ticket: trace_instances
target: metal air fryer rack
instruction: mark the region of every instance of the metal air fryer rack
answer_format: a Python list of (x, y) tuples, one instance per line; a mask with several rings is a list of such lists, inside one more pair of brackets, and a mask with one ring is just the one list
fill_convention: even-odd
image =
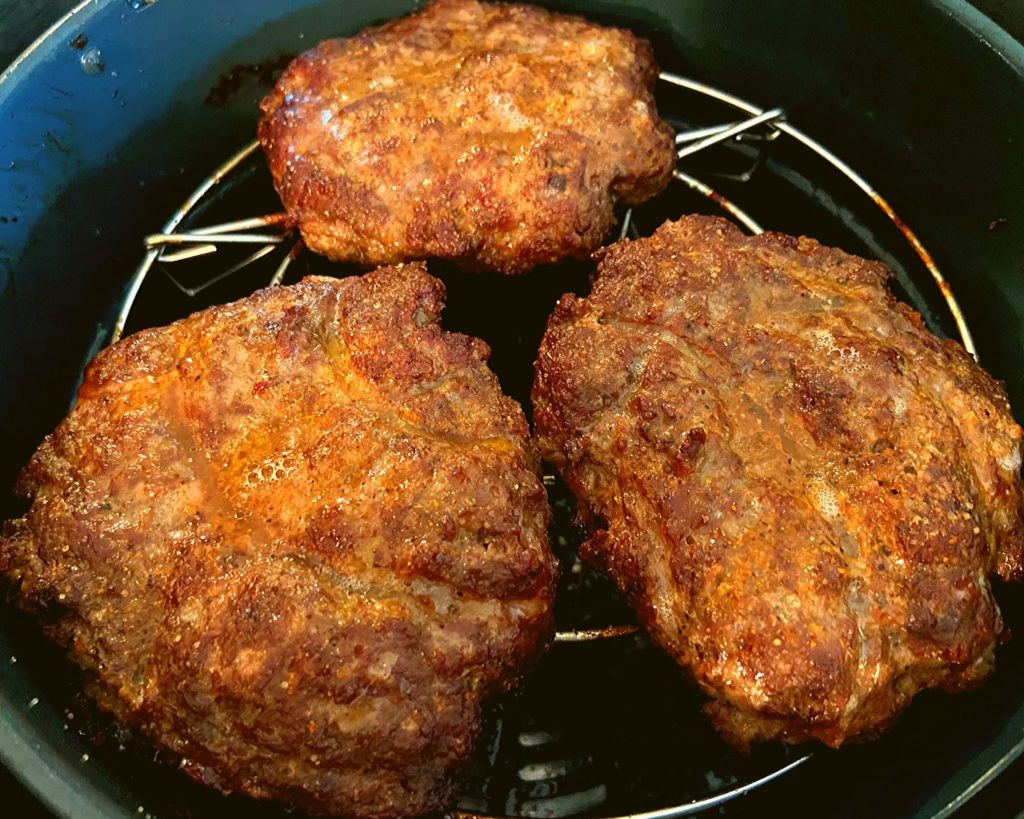
[[(783, 775), (811, 758), (803, 749), (778, 749), (739, 762), (723, 750), (725, 774), (709, 765), (702, 782), (688, 788), (692, 797), (666, 805), (657, 794), (648, 794), (650, 809), (637, 813), (619, 811), (600, 775), (587, 777), (588, 766), (600, 768), (576, 736), (576, 745), (526, 712), (539, 705), (528, 696), (497, 713), (487, 725), (455, 819), (477, 819), (498, 814), (531, 817), (622, 814), (622, 819), (666, 819), (710, 809)], [(146, 254), (129, 283), (109, 339), (114, 342), (131, 326), (141, 297), (162, 278), (165, 293), (169, 282), (187, 313), (268, 285), (280, 285), (301, 258), (315, 264), (286, 213), (234, 219), (207, 226), (196, 226), (216, 199), (219, 211), (232, 214), (252, 204), (231, 202), (231, 188), (240, 178), (263, 172), (262, 185), (269, 181), (256, 140), (238, 151), (203, 181), (159, 231), (145, 238)], [(934, 331), (958, 336), (968, 351), (975, 355), (973, 340), (956, 299), (928, 251), (887, 202), (866, 180), (828, 149), (788, 122), (782, 108), (764, 109), (708, 85), (671, 73), (660, 73), (659, 93), (678, 94), (729, 113), (712, 124), (677, 122), (676, 146), (680, 162), (696, 176), (677, 167), (673, 177), (681, 186), (672, 186), (658, 200), (685, 196), (728, 215), (752, 233), (763, 233), (762, 221), (701, 178), (715, 177), (717, 185), (747, 190), (778, 143), (788, 142), (811, 162), (823, 163), (841, 184), (859, 190), (873, 205), (872, 211), (901, 233), (903, 249), (929, 276), (938, 294), (929, 300), (949, 312), (938, 316), (914, 285), (896, 278)], [(620, 654), (628, 676), (638, 672), (631, 664), (647, 650), (656, 654), (621, 602), (607, 622), (577, 621), (561, 625), (554, 641), (561, 644), (602, 644)], [(578, 563), (571, 535), (553, 538), (563, 563), (563, 598), (576, 603), (609, 594), (610, 585)], [(556, 532), (573, 529), (570, 495), (552, 474), (543, 479), (552, 496)], [(638, 237), (657, 225), (645, 223), (645, 207), (625, 212), (617, 238)], [(707, 157), (716, 151), (729, 160), (730, 168), (692, 169), (690, 157)], [(586, 650), (565, 645), (551, 651), (554, 677), (566, 654)], [(228, 281), (245, 282), (245, 290), (226, 295), (218, 290)], [(814, 187), (798, 178), (796, 187), (811, 195)], [(695, 711), (699, 698), (693, 694), (693, 703), (681, 706)], [(667, 215), (685, 213), (676, 205)], [(659, 666), (654, 674), (675, 672)], [(155, 268), (165, 276), (149, 276)]]

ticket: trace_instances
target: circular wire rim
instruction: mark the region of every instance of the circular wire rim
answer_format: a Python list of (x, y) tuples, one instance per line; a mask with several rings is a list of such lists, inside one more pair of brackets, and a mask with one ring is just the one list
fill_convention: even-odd
[[(977, 354), (973, 339), (959, 304), (943, 274), (916, 234), (898, 215), (886, 199), (858, 173), (844, 161), (817, 141), (785, 120), (779, 120), (773, 123), (775, 128), (799, 142), (837, 169), (852, 182), (876, 204), (903, 235), (928, 270), (939, 289), (954, 319), (964, 347), (976, 358)], [(763, 115), (765, 110), (733, 95), (697, 81), (672, 73), (662, 71), (659, 76), (662, 81), (707, 96), (734, 107), (751, 116)]]
[[(811, 759), (812, 754), (808, 753), (765, 775), (743, 785), (739, 785), (730, 790), (677, 806), (673, 806), (639, 813), (619, 815), (607, 819), (672, 819), (680, 816), (689, 815), (721, 805), (760, 787), (790, 772)], [(445, 815), (454, 819), (499, 819), (498, 817), (461, 810), (454, 810)]]
[[(819, 142), (785, 120), (781, 109), (763, 109), (727, 92), (677, 74), (663, 71), (658, 76), (662, 82), (714, 99), (732, 107), (794, 139), (836, 169), (873, 201), (905, 238), (935, 282), (955, 322), (963, 345), (972, 356), (977, 357), (975, 345), (960, 306), (947, 281), (916, 234), (897, 214), (885, 198), (849, 165)], [(813, 757), (808, 753), (767, 774), (713, 795), (681, 804), (639, 813), (618, 815), (607, 819), (667, 819), (694, 814), (723, 804), (771, 782), (792, 771)], [(217, 185), (260, 147), (258, 140), (253, 140), (229, 158), (199, 185), (163, 226), (160, 234), (172, 236), (196, 205)], [(163, 246), (158, 243), (149, 249), (130, 280), (112, 331), (110, 343), (114, 343), (122, 336), (132, 308), (146, 277), (162, 251)], [(676, 169), (672, 177), (712, 201), (754, 234), (763, 232), (762, 226), (740, 207), (697, 178)], [(598, 628), (561, 631), (555, 635), (555, 643), (579, 643), (634, 635), (642, 631), (639, 625), (613, 625)], [(457, 809), (446, 814), (454, 819), (497, 819), (489, 815)], [(288, 261), (294, 258), (302, 247), (301, 241), (286, 255), (271, 284), (278, 284)], [(630, 213), (626, 214), (620, 238), (624, 238), (630, 226)]]
[[(946, 279), (916, 234), (898, 215), (886, 199), (855, 170), (823, 145), (782, 118), (772, 118), (772, 127), (796, 140), (835, 168), (871, 199), (902, 234), (925, 266), (939, 290), (955, 322), (963, 345), (972, 356), (977, 357), (976, 347), (961, 308)], [(259, 140), (253, 140), (231, 157), (200, 184), (163, 226), (161, 234), (172, 234), (200, 200), (229, 173), (259, 148)], [(717, 100), (756, 118), (766, 116), (766, 110), (733, 95), (703, 83), (663, 70), (658, 76), (661, 81)], [(160, 252), (158, 248), (149, 250), (131, 279), (111, 335), (111, 343), (117, 341), (122, 335), (132, 307), (145, 278)], [(736, 205), (696, 178), (676, 170), (673, 177), (712, 200), (754, 233), (761, 232), (760, 225)]]
[[(56, 755), (52, 748), (29, 740), (33, 733), (28, 722), (15, 720), (15, 710), (0, 706), (0, 759), (0, 760), (42, 803), (62, 816), (70, 816), (72, 809), (76, 816), (106, 819), (117, 806), (109, 796), (100, 793), (94, 785)], [(1024, 744), (1017, 726), (1012, 723), (1003, 727), (997, 737), (970, 762), (957, 769), (947, 784), (940, 786), (937, 793), (914, 814), (932, 819), (946, 819), (975, 796), (1024, 753)], [(937, 6), (989, 49), (1015, 73), (1024, 79), (1024, 46), (966, 0), (938, 0)], [(33, 65), (45, 59), (44, 48), (87, 14), (80, 14), (92, 5), (95, 9), (109, 5), (114, 0), (81, 0), (35, 39), (0, 75), (0, 107)], [(951, 798), (947, 787), (963, 788)], [(25, 71), (15, 71), (25, 65)]]
[[(872, 200), (901, 233), (925, 266), (939, 290), (955, 322), (964, 347), (976, 358), (976, 348), (959, 304), (945, 278), (917, 236), (895, 212), (886, 199), (845, 162), (817, 141), (785, 120), (782, 109), (763, 109), (729, 93), (678, 74), (662, 71), (659, 76), (660, 81), (716, 100), (732, 107), (796, 140), (838, 170)], [(259, 140), (253, 140), (229, 158), (201, 183), (172, 215), (154, 238), (158, 240), (172, 236), (194, 207), (229, 174), (259, 149)], [(136, 298), (146, 278), (164, 246), (158, 241), (150, 247), (129, 283), (111, 334), (110, 344), (122, 336)], [(761, 225), (740, 207), (697, 178), (676, 169), (673, 178), (712, 201), (754, 234), (763, 232)], [(639, 625), (618, 625), (563, 631), (556, 633), (555, 643), (575, 643), (626, 636), (640, 632)], [(302, 248), (301, 241), (286, 254), (271, 283), (279, 282), (287, 266)], [(627, 212), (620, 235), (625, 237), (630, 226), (631, 212)], [(211, 234), (210, 242), (226, 240)], [(251, 220), (254, 224), (267, 225), (267, 221)], [(738, 126), (727, 130), (739, 131)]]

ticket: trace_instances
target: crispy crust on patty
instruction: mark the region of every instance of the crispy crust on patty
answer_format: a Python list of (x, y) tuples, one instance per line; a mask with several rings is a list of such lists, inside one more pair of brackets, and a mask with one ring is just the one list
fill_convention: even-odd
[(413, 816), (444, 808), (453, 794), (453, 775), (471, 752), (484, 699), (510, 687), (550, 638), (556, 566), (545, 533), (549, 514), (524, 416), (486, 367), (489, 350), (480, 340), (440, 330), (444, 288), (419, 264), (342, 280), (310, 278), (129, 337), (100, 354), (89, 367), (75, 408), (38, 450), (20, 479), (19, 491), (34, 501), (25, 518), (8, 523), (0, 543), (0, 568), (30, 610), (52, 605), (60, 615), (50, 630), (88, 674), (90, 691), (102, 706), (179, 756), (189, 775), (221, 789), (288, 801), (315, 813), (363, 817)]
[(471, 0), (439, 0), (416, 13), (344, 39), (327, 40), (295, 60), (263, 103), (259, 134), (279, 194), (310, 248), (335, 260), (375, 265), (435, 257), (451, 260), (467, 268), (515, 273), (568, 257), (583, 258), (599, 246), (615, 221), (614, 203), (637, 204), (660, 192), (668, 183), (675, 160), (671, 128), (658, 117), (651, 89), (658, 73), (649, 44), (626, 30), (604, 27), (530, 6), (482, 3)]
[(689, 217), (663, 225), (650, 239), (615, 244), (599, 255), (599, 275), (589, 298), (563, 297), (551, 319), (540, 350), (534, 394), (536, 432), (542, 454), (562, 472), (595, 525), (583, 557), (609, 573), (633, 603), (656, 642), (678, 661), (710, 697), (707, 711), (723, 736), (740, 746), (771, 737), (793, 742), (814, 738), (833, 746), (883, 729), (924, 687), (957, 691), (976, 685), (990, 673), (1003, 624), (988, 581), (991, 574), (1020, 579), (1024, 541), (1020, 463), (1021, 430), (1012, 417), (1005, 392), (956, 342), (939, 340), (927, 331), (918, 315), (891, 296), (886, 266), (780, 233), (749, 237), (721, 218)]

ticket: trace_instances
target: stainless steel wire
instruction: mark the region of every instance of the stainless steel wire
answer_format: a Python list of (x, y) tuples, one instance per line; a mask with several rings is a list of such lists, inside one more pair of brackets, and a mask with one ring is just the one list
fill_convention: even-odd
[(677, 157), (681, 159), (719, 143), (740, 135), (761, 125), (778, 120), (784, 116), (784, 112), (780, 107), (762, 113), (736, 124), (717, 127), (713, 132), (699, 138), (694, 138), (692, 134), (676, 134), (676, 144), (683, 144), (686, 146), (677, 150)]
[[(705, 798), (660, 809), (640, 813), (617, 816), (609, 819), (674, 819), (674, 817), (689, 816), (719, 806), (732, 799), (746, 794), (785, 775), (812, 759), (812, 754), (806, 754), (771, 772), (751, 781), (740, 787)], [(470, 811), (457, 810), (447, 814), (452, 819), (498, 819), (498, 818)]]
[[(930, 254), (925, 248), (916, 234), (896, 213), (886, 199), (849, 165), (814, 139), (786, 121), (777, 119), (772, 122), (775, 128), (799, 142), (837, 169), (870, 198), (885, 214), (901, 232), (931, 274), (950, 310), (965, 348), (976, 358), (976, 348), (962, 311), (949, 285)], [(754, 117), (763, 116), (768, 112), (733, 95), (703, 83), (668, 72), (661, 72), (659, 77), (662, 81), (712, 98), (736, 108)]]
[[(111, 334), (111, 343), (121, 336), (140, 289), (155, 262), (178, 264), (217, 252), (220, 244), (259, 244), (253, 253), (200, 285), (186, 287), (171, 274), (170, 279), (186, 295), (195, 296), (208, 287), (272, 253), (294, 233), (294, 226), (284, 213), (245, 218), (179, 232), (178, 228), (197, 204), (259, 148), (255, 140), (230, 157), (197, 187), (159, 232), (145, 237), (146, 254), (127, 286), (122, 306)], [(959, 305), (945, 279), (915, 233), (896, 215), (891, 206), (867, 181), (840, 158), (786, 120), (781, 108), (763, 109), (722, 90), (670, 72), (662, 72), (660, 81), (721, 102), (747, 115), (745, 119), (698, 128), (679, 133), (674, 138), (680, 160), (727, 141), (747, 139), (769, 141), (785, 134), (831, 165), (872, 200), (896, 226), (932, 276), (944, 298), (967, 350), (975, 354), (974, 343)], [(774, 780), (806, 762), (811, 757), (807, 754), (768, 774), (729, 791), (700, 800), (624, 817), (618, 819), (669, 819), (716, 807), (729, 799)], [(677, 168), (673, 179), (708, 198), (753, 234), (764, 232), (760, 221), (702, 180)], [(638, 625), (611, 625), (597, 628), (558, 631), (555, 643), (585, 643), (637, 634)], [(290, 266), (305, 249), (300, 238), (289, 245), (268, 284), (279, 285)], [(618, 234), (619, 240), (640, 235), (631, 211), (627, 211)], [(451, 815), (456, 819), (483, 819), (481, 814), (458, 810)], [(745, 182), (749, 173), (732, 178)], [(767, 136), (757, 135), (766, 128)]]
[[(185, 287), (172, 275), (170, 280), (186, 295), (193, 296), (269, 254), (291, 234), (294, 227), (285, 212), (246, 218), (179, 232), (178, 228), (194, 207), (234, 170), (259, 148), (254, 140), (232, 156), (203, 181), (166, 223), (161, 231), (145, 238), (146, 254), (129, 283), (122, 307), (111, 335), (111, 343), (120, 338), (141, 285), (156, 261), (178, 263), (215, 252), (220, 244), (260, 244), (255, 252), (204, 283), (193, 287)], [(659, 77), (662, 82), (711, 98), (741, 111), (747, 118), (737, 122), (728, 122), (677, 133), (675, 140), (681, 160), (717, 144), (750, 136), (757, 129), (768, 128), (768, 141), (783, 133), (800, 143), (837, 169), (872, 200), (900, 230), (936, 282), (956, 323), (965, 347), (974, 355), (975, 347), (961, 310), (945, 279), (918, 238), (895, 213), (886, 200), (861, 176), (829, 150), (788, 122), (782, 108), (763, 109), (724, 91), (692, 79), (663, 71)], [(710, 200), (755, 235), (765, 230), (758, 220), (704, 181), (676, 168), (674, 179)], [(575, 643), (620, 637), (635, 633), (640, 629), (632, 625), (611, 625), (599, 628), (560, 631), (555, 638), (558, 643)], [(292, 244), (275, 270), (268, 285), (277, 285), (305, 247), (300, 239)], [(639, 235), (631, 210), (625, 213), (618, 239)], [(249, 231), (267, 228), (281, 232), (255, 233)], [(656, 819), (663, 814), (645, 815), (645, 819)]]
[[(163, 226), (162, 233), (172, 234), (185, 218), (198, 203), (235, 168), (258, 149), (260, 143), (254, 139), (226, 161), (200, 184)], [(161, 252), (162, 246), (148, 251), (129, 282), (123, 302), (111, 333), (111, 343), (116, 342), (123, 333), (131, 310), (146, 276)]]

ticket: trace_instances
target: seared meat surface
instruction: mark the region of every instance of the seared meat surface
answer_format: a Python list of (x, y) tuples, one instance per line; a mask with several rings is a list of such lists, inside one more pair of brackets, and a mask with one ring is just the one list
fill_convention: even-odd
[(88, 673), (90, 691), (103, 707), (175, 753), (190, 776), (218, 788), (293, 802), (314, 813), (364, 817), (413, 816), (445, 807), (454, 793), (452, 775), (471, 752), (484, 699), (512, 685), (551, 636), (556, 565), (547, 545), (548, 508), (521, 408), (501, 393), (482, 341), (439, 329), (444, 287), (417, 265), (341, 280), (313, 278), (194, 315), (167, 327), (140, 332), (101, 353), (88, 369), (75, 409), (44, 442), (21, 477), (19, 491), (34, 500), (26, 517), (8, 523), (0, 543), (0, 567), (27, 608), (55, 607), (54, 635)]
[(750, 239), (721, 218), (689, 217), (663, 226), (649, 239), (616, 244), (599, 254), (599, 275), (589, 298), (563, 297), (550, 322), (538, 357), (534, 416), (542, 454), (564, 474), (596, 528), (583, 557), (608, 573), (633, 603), (654, 640), (686, 670), (710, 698), (706, 710), (723, 737), (740, 746), (771, 738), (792, 742), (813, 738), (833, 746), (882, 729), (925, 687), (962, 691), (989, 675), (1003, 626), (988, 577), (1022, 577), (1021, 429), (1013, 421), (1004, 391), (958, 344), (933, 337), (914, 313), (887, 290), (888, 268), (806, 240), (771, 233)]
[(664, 189), (675, 161), (671, 128), (658, 117), (651, 89), (658, 72), (648, 43), (630, 33), (528, 6), (480, 3), (475, 0), (439, 0), (416, 13), (347, 38), (326, 41), (295, 60), (263, 103), (259, 134), (279, 194), (310, 248), (333, 259), (372, 265), (435, 257), (452, 260), (467, 268), (514, 273), (568, 257), (584, 258), (598, 246), (615, 222), (614, 203), (638, 204)]

